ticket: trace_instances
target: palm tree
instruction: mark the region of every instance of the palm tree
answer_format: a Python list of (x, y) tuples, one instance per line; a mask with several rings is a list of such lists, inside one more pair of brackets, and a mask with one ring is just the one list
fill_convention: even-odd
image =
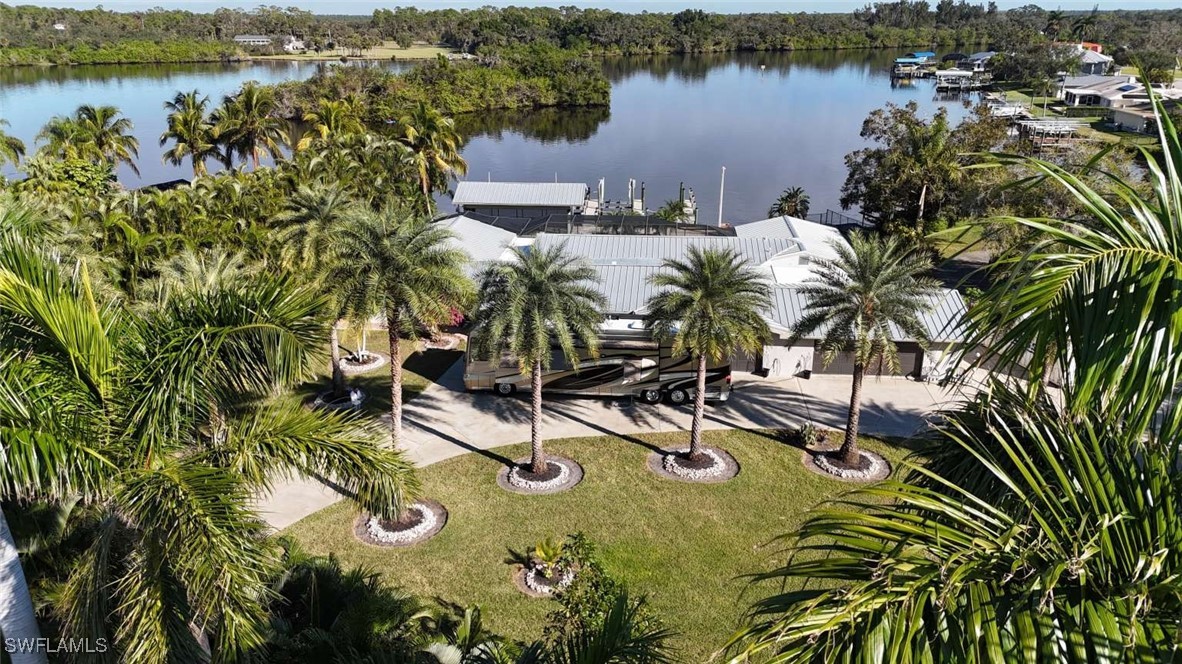
[(421, 101), (412, 112), (399, 120), (400, 141), (410, 149), (414, 167), (418, 176), (424, 211), (429, 212), (432, 208), (431, 192), (446, 189), (446, 184), (451, 177), (464, 175), (467, 171), (467, 163), (459, 153), (464, 139), (456, 130), (454, 120), (445, 116)]
[(672, 351), (675, 355), (690, 354), (696, 361), (696, 386), (688, 458), (694, 461), (701, 460), (702, 423), (704, 415), (708, 362), (721, 362), (737, 350), (756, 352), (771, 333), (762, 315), (771, 308), (770, 289), (762, 277), (732, 250), (703, 250), (691, 245), (687, 259), (665, 259), (662, 271), (650, 277), (652, 285), (661, 290), (648, 301), (646, 324), (656, 338), (672, 340)]
[(791, 187), (785, 189), (769, 209), (768, 213), (769, 217), (786, 216), (802, 218), (807, 217), (810, 207), (810, 199), (807, 193), (800, 187)]
[(1112, 411), (1097, 404), (1081, 405), (1081, 417), (1065, 417), (1050, 400), (1035, 402), (999, 383), (991, 397), (947, 416), (917, 453), (937, 456), (937, 462), (914, 467), (905, 480), (842, 496), (841, 501), (814, 511), (795, 534), (785, 565), (756, 577), (777, 589), (751, 607), (750, 624), (732, 639), (732, 664), (754, 661), (791, 662), (848, 661), (919, 662), (1090, 662), (1171, 661), (1177, 650), (1178, 597), (1182, 594), (1182, 516), (1175, 503), (1182, 492), (1182, 472), (1176, 462), (1180, 440), (1144, 436), (1145, 431), (1116, 420)]
[(566, 254), (563, 245), (546, 249), (515, 250), (515, 261), (493, 265), (481, 275), (480, 300), (475, 311), (470, 338), (470, 352), (487, 359), (507, 354), (515, 358), (521, 373), (531, 376), (531, 450), (530, 473), (541, 475), (548, 467), (541, 440), (542, 396), (542, 373), (551, 367), (555, 343), (568, 366), (578, 366), (580, 346), (595, 354), (606, 300), (591, 284), (597, 281), (596, 271), (582, 259)]
[(1045, 26), (1043, 32), (1047, 36), (1053, 39), (1058, 37), (1062, 30), (1063, 26), (1067, 19), (1065, 13), (1060, 10), (1053, 10), (1047, 13)]
[(684, 220), (685, 214), (685, 208), (684, 203), (680, 200), (672, 199), (665, 202), (660, 209), (656, 211), (655, 216), (664, 220), (674, 222), (680, 222)]
[(359, 110), (355, 102), (347, 99), (338, 100), (320, 99), (316, 111), (310, 111), (303, 116), (304, 121), (312, 127), (298, 142), (297, 149), (302, 150), (310, 146), (314, 140), (326, 141), (331, 137), (336, 137), (364, 133), (365, 127), (361, 120)]
[(60, 159), (79, 158), (86, 156), (98, 156), (91, 154), (84, 155), (86, 139), (76, 121), (69, 117), (55, 116), (46, 123), (36, 136), (36, 140), (45, 144), (40, 148), (41, 152)]
[(162, 155), (162, 161), (178, 167), (187, 156), (191, 163), (194, 176), (206, 175), (207, 171), (205, 163), (209, 158), (225, 163), (226, 159), (221, 153), (213, 125), (206, 111), (209, 103), (209, 96), (201, 96), (196, 89), (187, 93), (177, 92), (172, 101), (164, 103), (164, 108), (170, 112), (167, 119), (168, 127), (160, 136), (159, 143), (162, 148), (170, 140), (174, 142), (173, 146)]
[(133, 125), (129, 119), (120, 116), (118, 108), (111, 106), (102, 106), (82, 105), (76, 110), (74, 119), (84, 140), (92, 146), (99, 158), (113, 165), (123, 163), (127, 165), (139, 176), (139, 172), (134, 160), (138, 155), (139, 140), (132, 135)]
[[(300, 186), (288, 201), (287, 209), (275, 218), (275, 225), (279, 230), (279, 240), (283, 248), (285, 262), (291, 270), (313, 275), (322, 274), (331, 255), (331, 244), (334, 240), (334, 233), (354, 210), (354, 203), (347, 191), (336, 182), (320, 187)], [(341, 397), (345, 391), (345, 382), (340, 363), (340, 347), (338, 326), (335, 320), (330, 326), (331, 372), (334, 397)]]
[(359, 211), (342, 226), (335, 240), (323, 280), (334, 292), (342, 313), (355, 320), (364, 321), (379, 313), (385, 320), (388, 332), (390, 355), (392, 438), (395, 445), (400, 441), (402, 425), (402, 336), (417, 338), (450, 321), (454, 310), (467, 308), (472, 298), (473, 286), (465, 271), (467, 256), (453, 245), (453, 235), (444, 228), (430, 223), (428, 219), (396, 205), (389, 205), (379, 212)]
[[(0, 439), (7, 460), (0, 467), (0, 499), (82, 500), (94, 517), (89, 526), (95, 532), (52, 601), (64, 638), (106, 639), (125, 662), (230, 658), (262, 644), (274, 557), (252, 505), (257, 492), (266, 490), (277, 475), (331, 476), (365, 509), (393, 517), (418, 491), (412, 468), (396, 450), (384, 448), (372, 427), (342, 414), (310, 411), (295, 404), (263, 398), (305, 377), (323, 328), (323, 300), (285, 280), (261, 274), (197, 294), (181, 288), (158, 307), (130, 308), (97, 292), (87, 270), (20, 237), (8, 237), (0, 250)], [(3, 558), (7, 573), (0, 575), (0, 628), (8, 638), (22, 636), (21, 609), (28, 599), (9, 558)], [(12, 542), (5, 542), (0, 553), (6, 557)]]
[(273, 90), (252, 81), (246, 83), (236, 95), (225, 96), (221, 107), (214, 111), (213, 118), (216, 134), (225, 146), (227, 158), (235, 154), (243, 159), (250, 158), (255, 169), (259, 166), (262, 152), (268, 152), (274, 159), (282, 155), (281, 146), (289, 141), (284, 127), (285, 121), (276, 115), (276, 102)]
[(3, 128), (9, 126), (9, 122), (0, 117), (0, 167), (6, 162), (12, 163), (15, 166), (19, 164), (26, 151), (25, 145), (20, 139), (6, 134)]
[(808, 300), (803, 316), (793, 328), (790, 345), (806, 335), (823, 329), (823, 337), (819, 345), (826, 365), (840, 353), (852, 352), (854, 364), (851, 395), (844, 441), (838, 454), (840, 462), (850, 467), (858, 467), (862, 456), (857, 443), (863, 379), (867, 368), (877, 364), (880, 372), (884, 366), (892, 372), (899, 370), (898, 350), (891, 329), (893, 325), (926, 348), (928, 333), (919, 317), (920, 313), (931, 308), (930, 298), (938, 292), (937, 282), (923, 276), (932, 266), (926, 255), (910, 250), (897, 237), (881, 238), (858, 233), (851, 234), (849, 246), (835, 241), (832, 245), (838, 258), (817, 260), (814, 275), (799, 289)]
[(1137, 146), (1146, 161), (1149, 194), (1139, 182), (1125, 181), (1104, 172), (1100, 174), (1112, 193), (1101, 194), (1090, 186), (1088, 177), (1041, 159), (997, 155), (993, 166), (1019, 166), (1049, 179), (1083, 205), (1085, 217), (1055, 220), (1008, 218), (999, 222), (1033, 233), (1038, 239), (1030, 246), (1000, 257), (995, 282), (968, 312), (966, 347), (984, 348), (980, 361), (1029, 372), (1031, 388), (1041, 389), (1052, 370), (1062, 371), (1062, 387), (1075, 414), (1093, 403), (1120, 404), (1124, 416), (1141, 428), (1152, 423), (1166, 436), (1182, 430), (1182, 410), (1170, 396), (1182, 380), (1182, 354), (1171, 350), (1182, 346), (1182, 329), (1175, 316), (1182, 307), (1182, 296), (1176, 286), (1182, 276), (1182, 141), (1175, 125), (1159, 99), (1154, 99), (1161, 153), (1155, 153), (1156, 146)]

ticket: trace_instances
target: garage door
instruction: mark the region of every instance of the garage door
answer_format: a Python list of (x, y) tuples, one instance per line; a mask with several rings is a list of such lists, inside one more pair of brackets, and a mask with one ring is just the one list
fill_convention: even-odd
[[(845, 352), (837, 354), (827, 366), (822, 366), (823, 354), (819, 351), (814, 354), (813, 373), (836, 374), (842, 374), (849, 375), (853, 373), (854, 365), (854, 356), (852, 352)], [(897, 375), (915, 375), (922, 367), (923, 352), (916, 343), (901, 343), (899, 347), (899, 358), (900, 370)], [(867, 375), (879, 375), (879, 363), (875, 363), (867, 369)], [(891, 375), (885, 364), (881, 367), (883, 375)]]

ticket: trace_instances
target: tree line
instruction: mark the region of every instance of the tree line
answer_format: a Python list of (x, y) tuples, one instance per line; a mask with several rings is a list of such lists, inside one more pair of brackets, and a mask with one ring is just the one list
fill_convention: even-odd
[(965, 0), (941, 0), (933, 5), (923, 0), (874, 3), (847, 14), (787, 13), (714, 14), (692, 9), (674, 13), (626, 13), (600, 9), (496, 7), (465, 10), (378, 9), (369, 17), (322, 16), (294, 8), (261, 7), (255, 10), (221, 9), (208, 13), (157, 9), (140, 12), (0, 6), (0, 22), (7, 27), (0, 46), (0, 63), (21, 64), (39, 63), (169, 61), (186, 53), (196, 60), (217, 60), (240, 55), (230, 40), (237, 34), (296, 35), (313, 47), (346, 46), (362, 48), (389, 40), (405, 47), (415, 42), (440, 43), (474, 54), (526, 43), (542, 43), (592, 54), (638, 54), (734, 51), (957, 46), (1010, 42), (1019, 44), (1042, 38), (1098, 40), (1113, 50), (1137, 49), (1176, 54), (1182, 45), (1182, 10), (1079, 12), (1047, 11), (1033, 4), (1003, 12), (993, 3), (983, 5)]

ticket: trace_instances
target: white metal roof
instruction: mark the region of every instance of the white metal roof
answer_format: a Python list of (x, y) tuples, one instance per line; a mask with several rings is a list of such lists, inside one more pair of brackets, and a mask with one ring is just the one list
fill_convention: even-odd
[(730, 237), (614, 235), (579, 234), (573, 235), (542, 233), (537, 236), (536, 244), (540, 249), (564, 244), (566, 253), (585, 258), (589, 263), (604, 265), (641, 265), (660, 266), (665, 259), (680, 259), (687, 255), (691, 246), (720, 250), (731, 249), (751, 264), (760, 265), (783, 253), (799, 251), (799, 244), (795, 239), (784, 237)]
[(475, 275), (489, 263), (506, 258), (510, 247), (517, 237), (515, 233), (480, 222), (462, 215), (458, 215), (435, 222), (440, 226), (449, 229), (455, 236), (449, 241), (452, 246), (465, 252), (472, 261), (469, 267), (470, 274)]
[(585, 202), (588, 190), (587, 185), (580, 183), (532, 183), (463, 181), (458, 183), (452, 198), (454, 204), (458, 206), (483, 205), (533, 207), (582, 207)]
[(735, 227), (736, 236), (742, 238), (789, 238), (797, 241), (801, 250), (815, 256), (834, 260), (837, 256), (832, 244), (834, 242), (845, 242), (839, 230), (834, 227), (789, 216), (781, 216), (765, 220), (737, 225)]
[[(964, 337), (963, 318), (967, 308), (959, 292), (953, 289), (941, 289), (938, 294), (928, 298), (929, 310), (919, 312), (919, 318), (925, 329), (929, 339), (934, 342), (949, 342), (962, 341)], [(768, 315), (769, 321), (785, 331), (790, 331), (804, 316), (807, 306), (807, 297), (800, 291), (798, 286), (781, 285), (773, 288), (773, 308)], [(891, 329), (892, 338), (896, 341), (917, 341), (892, 324)], [(816, 339), (824, 335), (824, 327), (805, 338)]]

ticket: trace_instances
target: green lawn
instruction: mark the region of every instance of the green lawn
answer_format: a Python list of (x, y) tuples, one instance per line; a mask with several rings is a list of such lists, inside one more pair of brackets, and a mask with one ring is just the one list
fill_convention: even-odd
[[(510, 581), (509, 549), (523, 550), (546, 537), (584, 531), (599, 545), (607, 567), (635, 591), (645, 594), (679, 634), (680, 661), (700, 662), (727, 640), (752, 596), (742, 575), (763, 570), (783, 560), (782, 545), (773, 539), (795, 527), (809, 508), (852, 486), (811, 473), (800, 462), (801, 451), (761, 432), (713, 431), (705, 433), (707, 442), (728, 449), (742, 465), (740, 476), (722, 485), (685, 484), (657, 478), (645, 468), (648, 445), (666, 446), (685, 442), (686, 433), (640, 435), (634, 438), (604, 437), (547, 442), (547, 450), (577, 459), (587, 471), (584, 482), (569, 492), (548, 496), (523, 496), (502, 491), (494, 481), (501, 462), (474, 453), (422, 469), (426, 495), (441, 501), (450, 511), (449, 523), (439, 536), (417, 547), (402, 549), (373, 548), (357, 541), (350, 530), (354, 515), (349, 505), (341, 503), (302, 520), (287, 530), (315, 554), (335, 553), (348, 565), (364, 564), (382, 572), (386, 581), (415, 593), (483, 607), (489, 628), (519, 639), (537, 638), (550, 602), (521, 596)], [(905, 451), (868, 438), (865, 444), (897, 463)], [(493, 450), (508, 459), (528, 455), (526, 445)]]
[[(465, 346), (461, 344), (456, 350), (431, 350), (417, 351), (418, 344), (403, 339), (401, 346), (403, 362), (403, 401), (411, 400), (425, 389), (463, 356)], [(347, 385), (362, 388), (368, 395), (363, 412), (376, 416), (388, 413), (390, 406), (390, 368), (388, 364), (363, 374), (346, 377)], [(306, 400), (330, 388), (330, 371), (326, 361), (317, 381), (303, 385), (295, 391), (301, 400)], [(366, 337), (366, 350), (389, 356), (389, 345), (385, 330), (370, 330)], [(340, 344), (346, 349), (354, 350), (360, 348), (360, 335), (353, 330), (340, 332)]]

